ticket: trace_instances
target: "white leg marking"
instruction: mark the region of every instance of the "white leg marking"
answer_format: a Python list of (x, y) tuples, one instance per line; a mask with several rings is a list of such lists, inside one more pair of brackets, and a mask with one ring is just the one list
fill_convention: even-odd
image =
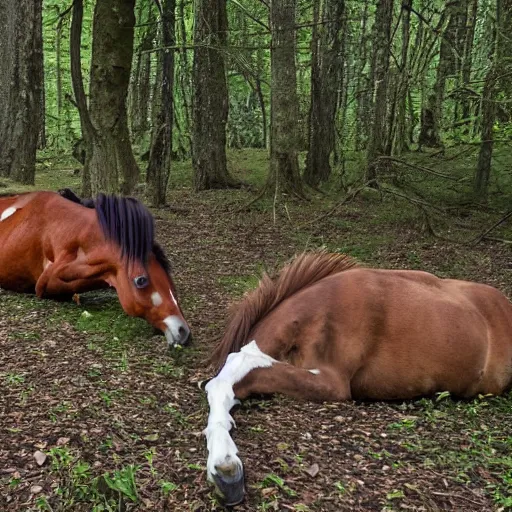
[(319, 375), (320, 374), (320, 370), (318, 369), (309, 369), (311, 370), (307, 370), (311, 373), (315, 375)]
[(177, 306), (178, 304), (175, 298), (171, 289), (169, 289), (170, 295), (175, 305)]
[(161, 295), (157, 292), (153, 292), (151, 295), (151, 299), (154, 306), (157, 307), (161, 305), (163, 301)]
[(229, 413), (232, 407), (239, 402), (234, 397), (233, 386), (254, 369), (262, 367), (269, 367), (277, 361), (261, 351), (254, 340), (236, 353), (231, 353), (219, 374), (206, 385), (205, 389), (207, 393), (210, 410), (207, 427), (203, 433), (207, 436), (208, 460), (207, 465), (208, 477), (211, 481), (211, 475), (217, 474), (217, 467), (232, 467), (236, 464), (241, 470), (242, 464), (237, 455), (238, 450), (229, 433), (235, 422)]
[(9, 207), (3, 211), (0, 217), (0, 221), (2, 221), (4, 220), (16, 212), (17, 209), (14, 207)]

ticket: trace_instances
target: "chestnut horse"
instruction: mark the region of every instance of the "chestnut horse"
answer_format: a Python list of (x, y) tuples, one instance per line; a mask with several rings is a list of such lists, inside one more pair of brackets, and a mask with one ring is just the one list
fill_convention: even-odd
[(113, 286), (116, 290), (122, 307), (128, 315), (145, 318), (151, 325), (164, 332), (170, 346), (186, 344), (190, 331), (177, 300), (176, 290), (170, 275), (170, 265), (162, 249), (154, 240), (154, 220), (149, 211), (136, 199), (99, 194), (95, 202), (90, 201), (89, 208), (76, 203), (80, 201), (73, 193), (69, 200), (54, 192), (38, 191), (0, 198), (0, 287), (19, 292), (35, 292), (38, 297), (58, 297)]
[(207, 476), (216, 486), (228, 504), (240, 502), (244, 495), (243, 467), (229, 432), (234, 423), (229, 411), (234, 404), (252, 394), (282, 393), (300, 399), (320, 401), (359, 399), (407, 399), (446, 390), (461, 397), (469, 397), (479, 394), (499, 394), (512, 385), (512, 305), (502, 293), (490, 286), (436, 277), (422, 271), (384, 270), (359, 267), (347, 256), (322, 252), (302, 254), (283, 269), (275, 279), (264, 276), (258, 287), (244, 298), (235, 310), (212, 360), (220, 372), (205, 385), (210, 409), (206, 432), (208, 453)]

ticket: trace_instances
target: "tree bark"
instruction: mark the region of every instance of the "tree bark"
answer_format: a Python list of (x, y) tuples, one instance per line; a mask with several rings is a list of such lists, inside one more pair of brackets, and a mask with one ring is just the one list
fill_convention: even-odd
[(322, 22), (318, 29), (320, 33), (318, 37), (318, 43), (313, 50), (313, 61), (311, 75), (311, 103), (309, 121), (309, 145), (304, 176), (304, 181), (308, 184), (314, 186), (329, 179), (331, 173), (330, 156), (334, 149), (335, 137), (335, 124), (338, 95), (338, 90), (343, 87), (342, 32), (344, 12), (344, 0), (325, 0), (323, 4)]
[(143, 8), (146, 5), (141, 3), (140, 18), (145, 20), (148, 25), (145, 30), (140, 42), (136, 58), (135, 69), (132, 78), (129, 95), (131, 132), (133, 138), (136, 143), (147, 142), (143, 137), (150, 131), (149, 120), (149, 111), (151, 87), (151, 56), (148, 52), (152, 47), (156, 34), (156, 20), (154, 17), (152, 9), (148, 6), (148, 13), (146, 17), (142, 18)]
[(4, 0), (0, 5), (0, 61), (2, 65), (0, 76), (0, 175), (25, 184), (35, 184), (35, 159), (41, 123), (41, 99), (43, 83), (42, 42), (41, 32), (42, 28), (42, 0)]
[(401, 155), (403, 151), (408, 149), (406, 129), (406, 113), (407, 109), (406, 105), (409, 88), (409, 66), (408, 59), (410, 35), (410, 23), (411, 9), (413, 4), (413, 0), (404, 0), (402, 6), (402, 43), (400, 69), (400, 76), (397, 94), (396, 117), (396, 122), (393, 141), (394, 141), (392, 152), (396, 155)]
[(482, 95), (481, 109), (482, 113), (482, 121), (481, 142), (478, 161), (474, 181), (474, 193), (481, 200), (487, 199), (491, 171), (493, 147), (493, 129), (496, 118), (497, 104), (497, 99), (499, 92), (509, 103), (512, 98), (512, 87), (510, 83), (510, 78), (512, 74), (512, 40), (510, 36), (510, 29), (512, 25), (512, 0), (497, 0), (497, 10), (494, 49), (490, 57), (492, 62), (485, 78), (484, 89)]
[(303, 190), (298, 161), (298, 146), (299, 142), (298, 125), (298, 107), (295, 53), (296, 44), (295, 29), (296, 0), (272, 0), (270, 10), (271, 42), (271, 103), (270, 164), (270, 171), (267, 179), (266, 190), (276, 195), (282, 193), (303, 197)]
[(228, 115), (228, 93), (224, 57), (227, 44), (227, 23), (226, 0), (198, 0), (195, 13), (193, 76), (194, 97), (193, 102), (193, 115), (192, 160), (194, 172), (195, 191), (208, 189), (227, 188), (238, 185), (227, 171), (226, 146), (226, 126)]
[[(464, 45), (464, 49), (461, 74), (462, 87), (467, 87), (471, 79), (472, 61), (472, 57), (478, 5), (478, 0), (471, 0), (468, 12), (467, 20), (466, 35)], [(470, 116), (470, 112), (471, 104), (465, 93), (461, 103), (462, 119), (467, 120)]]
[(93, 26), (93, 38), (90, 80), (89, 109), (87, 114), (87, 107), (78, 102), (79, 108), (85, 110), (80, 117), (90, 118), (84, 133), (86, 144), (86, 157), (83, 178), (83, 191), (95, 195), (99, 192), (130, 194), (138, 181), (139, 170), (134, 158), (130, 141), (127, 119), (126, 100), (129, 83), (133, 50), (134, 27), (135, 23), (134, 8), (135, 0), (97, 0), (94, 11)]
[(393, 10), (393, 0), (379, 0), (377, 7), (373, 36), (372, 74), (373, 78), (374, 98), (373, 121), (367, 153), (367, 180), (374, 180), (377, 174), (376, 169), (376, 161), (377, 157), (384, 154), (385, 150), (385, 144), (387, 104), (388, 82), (389, 63), (391, 39), (391, 25)]
[[(153, 129), (152, 141), (146, 179), (147, 183), (146, 195), (151, 205), (156, 207), (165, 204), (167, 185), (170, 171), (172, 148), (173, 106), (174, 64), (174, 50), (163, 50), (159, 57), (162, 61), (162, 76), (160, 102), (156, 119), (156, 123)], [(162, 47), (170, 47), (175, 45), (175, 0), (163, 0), (161, 7), (161, 37)]]
[(436, 147), (442, 146), (441, 134), (443, 115), (443, 110), (447, 76), (456, 74), (457, 62), (460, 57), (458, 54), (457, 41), (461, 18), (465, 9), (465, 2), (461, 0), (457, 1), (450, 0), (446, 0), (445, 10), (448, 21), (446, 28), (443, 32), (440, 47), (439, 61), (437, 69), (436, 80), (434, 87), (435, 105), (433, 111), (433, 130), (429, 146)]

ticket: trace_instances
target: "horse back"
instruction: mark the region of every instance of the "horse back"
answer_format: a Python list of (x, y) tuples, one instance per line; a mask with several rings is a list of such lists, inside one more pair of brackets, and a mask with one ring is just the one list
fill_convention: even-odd
[(426, 272), (356, 268), (330, 276), (299, 292), (276, 308), (254, 331), (256, 340), (274, 339), (285, 340), (282, 353), (273, 352), (271, 357), (283, 357), (294, 364), (310, 368), (329, 368), (350, 379), (353, 398), (381, 399), (406, 398), (447, 390), (457, 395), (470, 396), (476, 393), (501, 393), (512, 381), (512, 307), (506, 297), (496, 289), (485, 285), (438, 278)]

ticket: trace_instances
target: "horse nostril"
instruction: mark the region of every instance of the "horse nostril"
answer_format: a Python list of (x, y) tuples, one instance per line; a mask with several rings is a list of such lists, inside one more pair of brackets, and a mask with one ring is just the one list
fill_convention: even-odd
[(178, 332), (181, 339), (183, 339), (187, 337), (189, 333), (189, 331), (186, 327), (182, 326), (180, 326)]

